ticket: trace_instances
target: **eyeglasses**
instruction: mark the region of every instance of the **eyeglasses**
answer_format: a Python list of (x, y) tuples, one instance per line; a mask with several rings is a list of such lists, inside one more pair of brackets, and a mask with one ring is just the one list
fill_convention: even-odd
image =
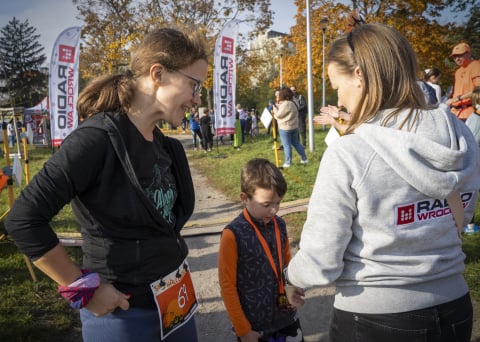
[(193, 90), (192, 96), (195, 97), (196, 95), (200, 95), (201, 90), (203, 86), (201, 81), (182, 72), (178, 70), (171, 70), (169, 71), (177, 73), (189, 79), (195, 83)]

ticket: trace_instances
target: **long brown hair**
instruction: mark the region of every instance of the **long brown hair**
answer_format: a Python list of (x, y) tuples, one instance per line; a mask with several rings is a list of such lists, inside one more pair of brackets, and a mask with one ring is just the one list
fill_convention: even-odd
[(105, 111), (124, 112), (130, 108), (135, 89), (135, 79), (148, 74), (151, 66), (158, 63), (170, 70), (177, 70), (188, 66), (201, 59), (208, 60), (203, 40), (196, 30), (181, 31), (173, 28), (159, 28), (146, 35), (141, 43), (133, 49), (129, 68), (126, 72), (117, 74), (100, 76), (87, 85), (84, 90), (80, 93), (77, 104), (77, 110), (81, 118), (86, 118), (97, 113)]
[(283, 88), (279, 89), (279, 100), (285, 100), (292, 101), (294, 95), (291, 89), (287, 87), (281, 87)]
[(364, 81), (364, 85), (362, 97), (363, 101), (358, 108), (357, 112), (352, 112), (352, 118), (345, 134), (351, 133), (361, 124), (374, 118), (380, 110), (393, 109), (384, 119), (382, 123), (384, 126), (401, 111), (408, 108), (410, 112), (402, 123), (401, 128), (412, 118), (411, 125), (415, 122), (418, 115), (417, 109), (427, 109), (423, 94), (417, 82), (419, 70), (415, 52), (407, 40), (397, 30), (382, 24), (365, 24), (357, 27), (347, 34), (336, 39), (330, 47), (327, 57), (327, 64), (334, 63), (340, 72), (349, 75), (353, 75), (355, 68), (359, 66)]

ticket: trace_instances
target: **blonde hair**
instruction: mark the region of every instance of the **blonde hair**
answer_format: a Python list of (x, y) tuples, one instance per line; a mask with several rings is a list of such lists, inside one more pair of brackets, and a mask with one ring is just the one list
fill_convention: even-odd
[(89, 83), (80, 94), (77, 103), (77, 109), (79, 116), (83, 119), (100, 112), (124, 112), (129, 109), (135, 90), (135, 79), (149, 74), (151, 66), (158, 63), (170, 70), (177, 70), (188, 66), (201, 59), (208, 60), (203, 40), (196, 30), (181, 31), (173, 28), (159, 28), (146, 35), (143, 40), (133, 51), (128, 71), (119, 74), (101, 76)]
[(359, 125), (374, 118), (381, 109), (395, 109), (386, 116), (381, 124), (385, 125), (401, 111), (410, 108), (410, 112), (402, 123), (401, 127), (413, 117), (411, 124), (415, 123), (418, 113), (417, 109), (426, 109), (427, 107), (423, 94), (417, 82), (418, 80), (419, 68), (415, 53), (407, 40), (397, 30), (382, 24), (365, 24), (357, 27), (348, 34), (338, 38), (331, 44), (327, 57), (327, 64), (332, 63), (338, 68), (339, 72), (348, 75), (353, 75), (356, 67), (360, 68), (364, 83), (362, 96), (363, 100), (356, 112), (352, 112), (352, 118), (346, 130), (346, 134), (353, 132)]

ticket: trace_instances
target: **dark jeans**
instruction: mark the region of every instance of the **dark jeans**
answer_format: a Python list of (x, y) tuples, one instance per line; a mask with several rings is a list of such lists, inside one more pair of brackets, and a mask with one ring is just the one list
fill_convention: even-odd
[(306, 114), (300, 114), (299, 117), (299, 123), (298, 121), (299, 128), (298, 126), (299, 131), (301, 144), (305, 147), (306, 147)]
[[(295, 322), (288, 326), (277, 331), (269, 336), (263, 336), (257, 341), (262, 342), (287, 342), (288, 340), (299, 341), (304, 342), (302, 329), (299, 322), (298, 318)], [(237, 341), (239, 342), (241, 341), (239, 337), (237, 337)]]
[(197, 147), (197, 136), (201, 145), (202, 143), (202, 135), (200, 129), (200, 128), (196, 129), (191, 129), (191, 133), (193, 137), (193, 144), (196, 149)]
[(240, 119), (241, 131), (241, 143), (244, 144), (245, 140), (245, 134), (246, 120), (244, 119)]
[(388, 314), (360, 314), (334, 309), (334, 315), (330, 331), (331, 342), (458, 342), (469, 342), (471, 337), (473, 313), (470, 295), (468, 294), (458, 299), (444, 304), (428, 308), (407, 312)]
[(201, 141), (202, 148), (206, 151), (208, 149), (212, 149), (213, 147), (213, 136), (210, 127), (202, 127), (201, 130), (201, 135), (203, 139)]

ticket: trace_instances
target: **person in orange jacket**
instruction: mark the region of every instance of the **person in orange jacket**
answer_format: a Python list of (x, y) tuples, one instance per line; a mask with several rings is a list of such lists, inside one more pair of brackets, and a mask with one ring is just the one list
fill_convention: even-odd
[(454, 47), (450, 56), (459, 67), (455, 72), (455, 79), (452, 97), (445, 102), (451, 107), (451, 111), (461, 120), (465, 121), (474, 111), (470, 98), (472, 90), (477, 86), (480, 86), (480, 61), (472, 59), (472, 54), (469, 44), (465, 43), (459, 43)]

